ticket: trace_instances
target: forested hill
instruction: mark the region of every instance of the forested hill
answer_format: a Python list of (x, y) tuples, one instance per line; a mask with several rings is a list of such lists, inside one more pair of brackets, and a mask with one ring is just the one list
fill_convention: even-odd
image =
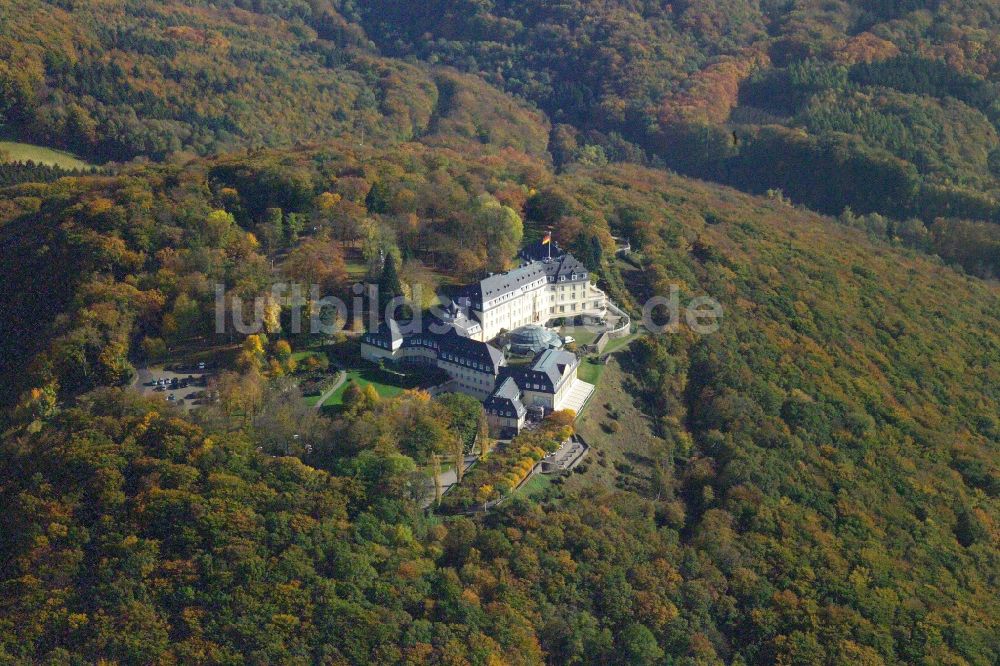
[[(701, 2), (575, 2), (434, 0), (430, 2), (316, 0), (197, 2), (13, 0), (2, 7), (5, 39), (0, 45), (0, 118), (25, 140), (70, 149), (98, 162), (276, 146), (349, 136), (378, 145), (430, 136), (459, 136), (541, 155), (549, 153), (557, 165), (629, 161), (667, 167), (757, 193), (775, 192), (830, 215), (878, 213), (888, 219), (872, 224), (871, 233), (949, 258), (981, 277), (1000, 273), (1000, 226), (1000, 158), (998, 77), (1000, 19), (994, 2), (961, 0), (897, 2), (708, 0)], [(462, 111), (441, 125), (456, 103)]]
[(358, 26), (349, 23), (328, 3), (157, 2), (150, 0), (71, 2), (13, 0), (0, 9), (4, 21), (0, 57), (0, 119), (31, 141), (70, 149), (96, 161), (125, 161), (138, 156), (160, 159), (174, 152), (208, 154), (243, 148), (290, 145), (351, 135), (361, 142), (385, 144), (439, 133), (441, 124), (484, 143), (513, 146), (543, 154), (548, 139), (541, 115), (470, 76), (378, 56)]
[(488, 3), (449, 0), (415, 3), (388, 0), (360, 4), (364, 29), (386, 54), (412, 56), (478, 73), (495, 86), (536, 102), (555, 122), (550, 149), (556, 162), (616, 160), (647, 161), (758, 193), (781, 190), (785, 196), (828, 214), (877, 212), (900, 222), (871, 231), (900, 239), (914, 247), (949, 253), (971, 271), (987, 275), (1000, 273), (1000, 232), (996, 226), (956, 220), (999, 221), (1000, 129), (1000, 18), (995, 2), (961, 0), (894, 2), (792, 0), (788, 2), (709, 0), (694, 2), (500, 0)]
[[(0, 540), (0, 654), (14, 659), (218, 662), (446, 663), (809, 664), (995, 663), (998, 657), (997, 559), (1000, 432), (1000, 290), (932, 259), (870, 238), (863, 230), (770, 200), (636, 166), (571, 167), (558, 175), (532, 157), (510, 151), (498, 155), (409, 143), (385, 151), (352, 143), (134, 168), (121, 176), (75, 179), (9, 189), (3, 240), (30, 270), (3, 283), (34, 354), (24, 392), (4, 440), (1, 499), (11, 525)], [(413, 493), (414, 473), (469, 424), (419, 395), (390, 400), (363, 397), (331, 420), (304, 405), (281, 376), (291, 368), (266, 348), (270, 365), (249, 358), (246, 373), (220, 389), (228, 398), (192, 423), (161, 401), (150, 403), (101, 387), (128, 381), (130, 363), (164, 343), (172, 347), (205, 338), (212, 325), (212, 281), (221, 280), (242, 296), (264, 292), (271, 279), (268, 259), (288, 252), (284, 270), (346, 292), (344, 241), (399, 251), (407, 283), (481, 273), (494, 256), (487, 238), (504, 239), (504, 206), (523, 216), (530, 231), (555, 223), (558, 240), (591, 263), (615, 298), (627, 305), (678, 284), (683, 298), (707, 293), (724, 303), (722, 330), (702, 338), (685, 331), (637, 340), (609, 372), (608, 389), (628, 405), (635, 441), (602, 435), (592, 467), (549, 501), (515, 501), (484, 518), (425, 518)], [(31, 304), (47, 293), (63, 294), (47, 325), (29, 318)], [(635, 258), (614, 261), (611, 233), (633, 238)], [(625, 447), (630, 452), (605, 482), (598, 460)], [(312, 454), (285, 456), (292, 432), (310, 439)]]
[[(595, 1), (11, 0), (0, 4), (0, 121), (21, 140), (70, 149), (107, 168), (87, 175), (8, 165), (0, 205), (0, 663), (393, 664), (972, 665), (1000, 664), (1000, 287), (998, 9), (988, 0)], [(482, 442), (482, 405), (470, 398), (350, 385), (323, 410), (306, 403), (305, 390), (327, 390), (337, 364), (357, 363), (356, 339), (292, 332), (290, 302), (264, 299), (265, 334), (215, 334), (216, 285), (247, 304), (279, 282), (307, 283), (349, 300), (357, 280), (385, 281), (398, 293), (426, 295), (510, 267), (519, 247), (549, 229), (634, 316), (649, 296), (713, 297), (725, 310), (719, 332), (637, 335), (604, 366), (587, 360), (599, 390), (575, 425), (593, 448), (574, 473), (533, 484), (485, 515), (447, 515), (497, 496), (567, 435), (568, 413), (489, 453), (435, 514), (424, 510), (431, 472)], [(129, 390), (139, 367), (198, 360), (218, 365), (195, 412)]]

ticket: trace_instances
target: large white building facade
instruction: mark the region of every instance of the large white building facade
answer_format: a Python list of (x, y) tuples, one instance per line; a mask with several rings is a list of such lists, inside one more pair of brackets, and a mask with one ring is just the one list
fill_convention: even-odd
[(545, 253), (547, 246), (535, 246), (526, 250), (522, 255), (527, 260), (521, 266), (506, 273), (492, 275), (462, 290), (455, 302), (459, 308), (468, 310), (470, 319), (480, 324), (474, 338), (486, 341), (491, 340), (504, 331), (510, 331), (529, 324), (545, 324), (553, 319), (583, 316), (602, 317), (606, 314), (607, 300), (605, 293), (592, 283), (590, 274), (586, 267), (571, 255), (555, 250), (556, 254), (550, 257)]

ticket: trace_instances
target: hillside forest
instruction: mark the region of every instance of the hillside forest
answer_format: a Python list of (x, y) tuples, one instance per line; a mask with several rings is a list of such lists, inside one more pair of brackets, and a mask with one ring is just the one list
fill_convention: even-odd
[[(0, 115), (20, 140), (71, 151), (96, 167), (82, 172), (29, 163), (0, 164), (0, 590), (0, 662), (46, 664), (368, 664), (975, 665), (1000, 663), (1000, 308), (998, 10), (990, 2), (707, 1), (433, 2), (11, 0), (0, 9)], [(717, 333), (640, 333), (607, 358), (593, 400), (577, 418), (561, 412), (503, 447), (484, 434), (482, 404), (468, 396), (350, 386), (334, 409), (308, 403), (311, 382), (358, 357), (356, 330), (324, 335), (293, 331), (289, 302), (267, 300), (261, 333), (215, 332), (216, 284), (228, 305), (266, 296), (276, 282), (298, 281), (347, 298), (356, 282), (382, 282), (405, 296), (425, 295), (514, 266), (517, 249), (548, 231), (596, 275), (599, 287), (637, 319), (651, 295), (712, 296), (726, 313)], [(192, 411), (133, 390), (141, 369), (189, 358), (218, 364), (213, 401)], [(527, 491), (512, 492), (517, 467), (546, 453), (575, 429), (594, 449), (584, 466)], [(431, 471), (474, 452), (481, 461), (435, 511), (425, 500)], [(509, 497), (495, 509), (469, 511), (498, 493)], [(616, 254), (616, 239), (629, 239), (631, 254)]]

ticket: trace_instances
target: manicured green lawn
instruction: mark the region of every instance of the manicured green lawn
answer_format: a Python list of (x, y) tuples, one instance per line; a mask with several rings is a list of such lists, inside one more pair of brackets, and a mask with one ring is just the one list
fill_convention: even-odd
[(567, 326), (562, 329), (563, 336), (572, 336), (578, 345), (583, 346), (591, 343), (595, 340), (599, 333), (582, 326)]
[(630, 335), (620, 338), (609, 340), (605, 348), (603, 353), (608, 354), (616, 352), (628, 346), (637, 337), (637, 334), (630, 334)]
[(537, 499), (541, 498), (549, 487), (551, 487), (554, 476), (540, 473), (534, 475), (527, 483), (518, 490), (518, 494), (520, 494), (524, 497), (530, 499)]
[[(587, 358), (581, 360), (578, 372), (578, 378), (586, 382), (596, 385), (599, 383), (606, 367)], [(604, 350), (603, 354), (611, 354), (620, 351), (628, 346), (639, 335), (633, 334), (622, 338), (610, 340)]]
[(0, 142), (0, 154), (6, 155), (6, 161), (21, 162), (30, 160), (36, 163), (57, 166), (68, 169), (89, 169), (91, 165), (66, 152), (26, 143), (5, 140)]
[(383, 371), (375, 366), (348, 370), (344, 383), (328, 398), (323, 407), (338, 407), (342, 405), (344, 392), (351, 383), (355, 383), (363, 389), (366, 385), (372, 385), (381, 398), (391, 398), (397, 396), (407, 389), (419, 387), (419, 381), (409, 375), (401, 375), (387, 371)]
[(583, 381), (587, 382), (591, 384), (597, 385), (604, 371), (604, 366), (585, 358), (582, 360), (578, 369), (578, 378)]

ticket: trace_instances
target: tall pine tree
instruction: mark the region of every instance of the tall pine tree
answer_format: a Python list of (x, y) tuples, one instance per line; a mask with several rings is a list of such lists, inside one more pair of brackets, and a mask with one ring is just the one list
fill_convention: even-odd
[(402, 296), (403, 292), (397, 269), (395, 255), (391, 252), (387, 252), (385, 258), (381, 275), (377, 283), (380, 309), (384, 311), (387, 304), (394, 298), (398, 296)]

